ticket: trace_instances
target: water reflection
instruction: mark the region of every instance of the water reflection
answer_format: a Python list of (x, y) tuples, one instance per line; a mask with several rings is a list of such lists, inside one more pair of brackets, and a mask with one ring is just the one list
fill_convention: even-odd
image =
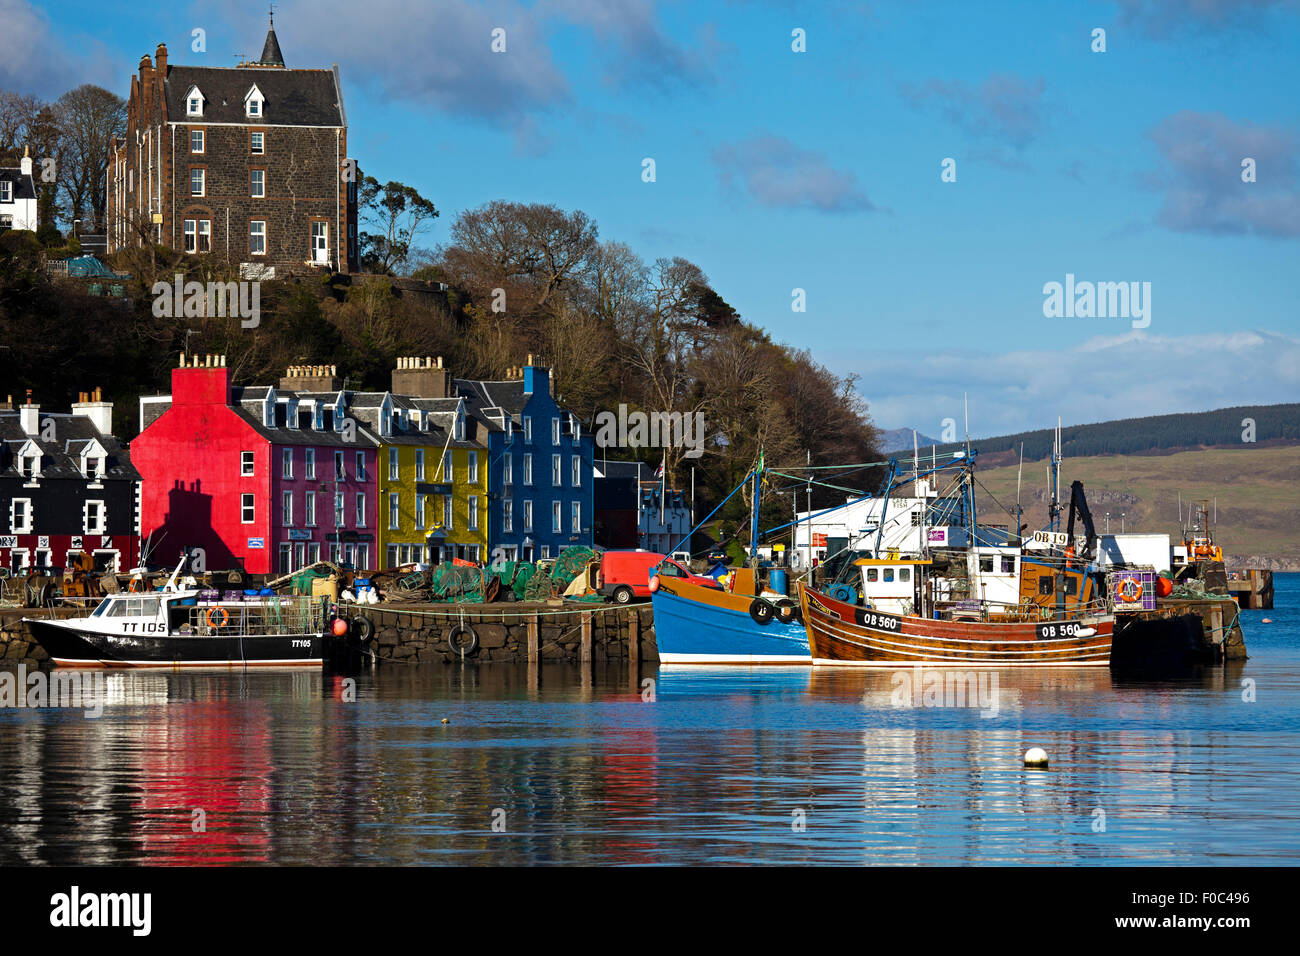
[[(1300, 761), (1291, 728), (1299, 715), (1300, 656), (1291, 650), (1261, 662), (1204, 670), (1176, 681), (1123, 680), (1093, 668), (997, 671), (994, 708), (976, 681), (961, 707), (947, 691), (899, 694), (912, 672), (849, 668), (657, 669), (542, 667), (387, 668), (354, 676), (294, 671), (239, 674), (111, 672), (102, 717), (88, 720), (80, 710), (0, 710), (0, 864), (462, 863), (519, 865), (552, 862), (632, 864), (798, 862), (857, 864), (1294, 862), (1300, 858)], [(1239, 681), (1253, 673), (1275, 690), (1267, 707), (1242, 704)], [(1020, 756), (1032, 745), (1052, 754), (1049, 770), (1026, 770)]]

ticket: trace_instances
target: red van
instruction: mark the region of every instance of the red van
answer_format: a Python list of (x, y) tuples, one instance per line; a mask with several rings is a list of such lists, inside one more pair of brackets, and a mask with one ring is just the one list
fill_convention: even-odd
[(717, 587), (717, 582), (712, 578), (695, 575), (679, 563), (667, 558), (664, 554), (638, 550), (610, 550), (601, 555), (599, 593), (619, 604), (628, 604), (635, 598), (646, 598), (650, 596), (649, 580), (653, 572), (662, 565), (660, 573), (704, 586)]

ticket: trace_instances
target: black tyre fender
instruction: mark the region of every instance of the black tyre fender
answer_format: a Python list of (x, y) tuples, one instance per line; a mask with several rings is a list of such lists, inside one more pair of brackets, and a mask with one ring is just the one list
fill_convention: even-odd
[(632, 602), (634, 595), (632, 588), (626, 585), (620, 585), (614, 589), (611, 596), (614, 603), (621, 605), (626, 605)]
[(458, 654), (462, 658), (470, 656), (476, 652), (479, 646), (479, 639), (477, 634), (469, 624), (457, 624), (450, 629), (447, 634), (448, 643), (453, 654)]
[(373, 623), (370, 619), (363, 616), (352, 618), (349, 625), (349, 633), (354, 636), (360, 643), (364, 644), (370, 641), (374, 634), (374, 627)]
[(802, 612), (799, 604), (788, 598), (782, 598), (775, 602), (776, 615), (779, 621), (784, 624), (802, 621)]
[(769, 624), (776, 614), (776, 610), (772, 604), (763, 598), (755, 598), (749, 608), (749, 613), (752, 619), (758, 624), (763, 625)]

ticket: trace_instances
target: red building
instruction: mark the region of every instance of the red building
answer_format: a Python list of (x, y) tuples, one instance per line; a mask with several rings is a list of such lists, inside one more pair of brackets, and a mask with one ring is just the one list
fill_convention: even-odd
[(338, 389), (332, 367), (293, 379), (298, 389), (232, 386), (224, 356), (182, 357), (182, 366), (172, 371), (172, 395), (141, 398), (141, 433), (131, 444), (132, 461), (142, 477), (141, 530), (151, 564), (173, 564), (186, 549), (202, 548), (207, 570), (239, 568), (253, 574), (275, 574), (324, 558), (368, 569), (375, 561), (377, 439), (348, 414), (347, 395)]

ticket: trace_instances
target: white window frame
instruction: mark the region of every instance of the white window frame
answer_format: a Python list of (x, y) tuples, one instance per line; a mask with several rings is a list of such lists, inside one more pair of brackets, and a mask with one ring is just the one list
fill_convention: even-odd
[(255, 477), (255, 453), (252, 451), (241, 451), (240, 468), (241, 477)]
[(513, 458), (512, 453), (506, 452), (503, 456), (503, 485), (509, 486), (513, 486)]
[[(32, 503), (30, 498), (12, 498), (10, 504), (9, 526), (11, 534), (32, 534), (33, 519), (32, 512)], [(20, 502), (23, 506), (23, 521), (20, 525), (17, 519), (17, 507)]]
[(527, 498), (523, 503), (523, 533), (533, 533), (533, 501)]
[(415, 470), (415, 481), (425, 481), (425, 450), (417, 448), (414, 452)]
[[(254, 130), (250, 132), (250, 142), (249, 140), (250, 155), (265, 155), (265, 131), (259, 130)], [(254, 137), (261, 137), (261, 148), (254, 148)]]
[(241, 524), (254, 524), (256, 520), (255, 494), (250, 493), (242, 493), (240, 502), (241, 518)]
[(526, 486), (533, 486), (532, 455), (529, 453), (523, 454), (523, 484)]
[(284, 448), (282, 451), (282, 478), (293, 479), (293, 452), (291, 448)]
[[(259, 168), (253, 168), (249, 170), (249, 178), (250, 198), (266, 198), (266, 170)], [(260, 173), (260, 181), (257, 179)]]
[[(190, 196), (193, 198), (201, 198), (206, 197), (206, 167), (192, 167), (190, 170)], [(198, 190), (200, 191), (195, 192), (195, 174), (198, 174)]]
[(355, 514), (356, 522), (354, 527), (359, 528), (363, 528), (367, 527), (366, 520), (366, 496), (365, 492), (357, 492), (355, 498)]
[(304, 527), (316, 527), (316, 493), (309, 490), (305, 492), (304, 511)]
[(367, 481), (367, 473), (365, 451), (358, 451), (356, 454), (356, 463), (355, 476), (358, 481)]
[(426, 500), (427, 496), (422, 494), (415, 494), (415, 510), (414, 517), (416, 530), (424, 530), (426, 521)]
[[(206, 148), (206, 134), (204, 130), (198, 129), (190, 129), (190, 154), (195, 155), (201, 155), (205, 154)], [(198, 138), (199, 149), (195, 149), (194, 147), (196, 135)]]
[(559, 446), (561, 443), (561, 419), (558, 417), (552, 417), (552, 442), (553, 446)]
[(282, 494), (282, 526), (290, 529), (293, 525), (293, 494), (292, 490), (285, 490)]
[(513, 502), (511, 498), (502, 498), (502, 528), (503, 532), (509, 533), (513, 532)]
[(445, 530), (452, 530), (454, 527), (454, 498), (450, 495), (443, 496), (443, 526)]
[[(265, 220), (249, 220), (249, 255), (267, 255), (267, 224)], [(254, 247), (254, 239), (260, 240), (260, 249)], [(260, 231), (254, 228), (260, 226)]]
[(389, 530), (397, 530), (400, 526), (400, 493), (389, 493), (388, 509), (389, 513), (388, 518), (388, 526)]
[(305, 449), (304, 474), (304, 478), (308, 480), (314, 480), (316, 476), (315, 469), (315, 449), (311, 448)]
[(396, 446), (390, 446), (388, 450), (388, 480), (393, 481), (400, 480), (400, 466), (399, 451)]
[(478, 455), (477, 451), (472, 450), (468, 452), (467, 479), (468, 484), (478, 484)]
[(532, 440), (532, 421), (531, 416), (522, 416), (522, 422), (524, 433), (524, 442), (531, 444)]
[(577, 488), (581, 488), (582, 457), (574, 454), (571, 458), (571, 486)]
[(467, 499), (467, 529), (470, 531), (478, 531), (478, 517), (479, 513), (478, 504), (479, 500), (478, 496), (470, 495)]
[(562, 502), (557, 500), (552, 502), (553, 534), (563, 534), (563, 523)]
[(571, 534), (581, 534), (581, 501), (571, 501)]
[(558, 454), (552, 454), (552, 487), (562, 487), (563, 470), (562, 463), (562, 455)]

